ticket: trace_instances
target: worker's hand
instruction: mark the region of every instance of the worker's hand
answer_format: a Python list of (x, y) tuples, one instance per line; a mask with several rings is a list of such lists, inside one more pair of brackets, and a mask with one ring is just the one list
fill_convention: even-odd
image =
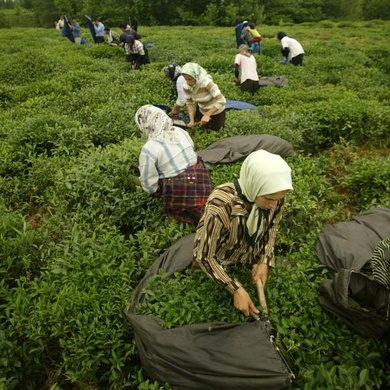
[(245, 316), (249, 316), (250, 315), (250, 311), (254, 312), (255, 314), (259, 314), (259, 311), (254, 304), (249, 295), (243, 287), (239, 287), (234, 293), (234, 305), (238, 310), (242, 311)]
[(161, 189), (159, 188), (151, 195), (154, 197), (160, 197), (162, 194)]
[(191, 127), (191, 128), (195, 126), (195, 121), (194, 120), (190, 120), (187, 125), (187, 127)]
[(142, 186), (140, 179), (140, 178), (131, 174), (129, 174), (128, 177), (129, 182), (137, 186)]
[(200, 124), (203, 125), (207, 124), (210, 120), (210, 116), (206, 115), (203, 115), (201, 119)]
[(264, 287), (265, 287), (268, 275), (268, 265), (266, 264), (254, 264), (252, 268), (252, 281), (255, 285), (260, 278)]

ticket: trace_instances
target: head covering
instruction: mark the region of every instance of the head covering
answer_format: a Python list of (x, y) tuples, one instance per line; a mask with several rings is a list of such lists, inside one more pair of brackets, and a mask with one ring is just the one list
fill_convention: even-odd
[(134, 44), (135, 40), (135, 39), (134, 35), (130, 34), (127, 34), (125, 38), (125, 41), (126, 43), (131, 45)]
[(189, 88), (192, 92), (195, 88), (207, 78), (211, 78), (211, 77), (203, 67), (196, 63), (186, 63), (182, 68), (182, 69), (181, 73), (190, 76), (195, 79), (195, 83), (193, 86), (189, 86)]
[(239, 53), (248, 57), (252, 56), (251, 55), (251, 51), (250, 53), (249, 48), (246, 44), (241, 44), (238, 48)]
[(123, 32), (120, 36), (120, 41), (124, 43), (134, 43), (135, 37), (134, 39), (134, 35), (130, 32)]
[(181, 74), (181, 67), (175, 64), (171, 64), (164, 66), (163, 69), (162, 69), (166, 76), (170, 78), (173, 81), (177, 79)]
[(282, 32), (278, 32), (277, 34), (277, 38), (280, 40), (286, 36), (287, 36), (286, 33)]
[(161, 109), (152, 105), (148, 104), (143, 106), (138, 109), (135, 115), (135, 121), (137, 125), (143, 133), (147, 136), (149, 140), (154, 140), (163, 143), (172, 144), (176, 144), (179, 142), (176, 135), (176, 131), (177, 131), (173, 125), (172, 119)]
[(278, 155), (270, 153), (264, 150), (259, 150), (250, 154), (243, 162), (240, 172), (240, 177), (238, 180), (242, 193), (250, 202), (254, 203), (247, 222), (247, 226), (249, 237), (256, 235), (256, 239), (262, 233), (263, 227), (262, 221), (259, 218), (260, 208), (254, 202), (257, 197), (272, 194), (279, 192), (293, 189), (292, 184), (291, 169), (285, 161)]

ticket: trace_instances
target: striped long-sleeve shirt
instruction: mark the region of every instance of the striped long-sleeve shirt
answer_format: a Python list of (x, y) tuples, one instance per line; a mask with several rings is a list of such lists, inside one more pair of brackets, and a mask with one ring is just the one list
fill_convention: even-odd
[(142, 148), (139, 159), (140, 178), (143, 189), (150, 194), (157, 192), (159, 179), (174, 177), (185, 171), (186, 168), (197, 162), (197, 155), (194, 149), (194, 143), (186, 131), (177, 127), (175, 129), (177, 137), (179, 140), (179, 144), (167, 144), (152, 140), (148, 140)]
[[(193, 92), (186, 82), (183, 86), (187, 101), (186, 102), (188, 104), (197, 104), (201, 113), (204, 114), (215, 106), (216, 110), (213, 115), (216, 115), (224, 111), (226, 102), (225, 98), (219, 89), (219, 88), (210, 77), (206, 77), (204, 81), (197, 86)], [(180, 102), (179, 106), (182, 107), (186, 104), (184, 102)]]
[(284, 204), (284, 200), (279, 201), (276, 211), (270, 210), (262, 234), (254, 246), (250, 245), (246, 237), (246, 224), (249, 214), (244, 202), (238, 195), (234, 183), (228, 183), (216, 187), (208, 198), (203, 216), (198, 224), (194, 244), (194, 260), (198, 262), (204, 272), (213, 280), (233, 293), (242, 285), (231, 277), (226, 268), (230, 264), (240, 263), (255, 264), (264, 263), (274, 267), (274, 246), (277, 232), (277, 228), (282, 216), (281, 210)]

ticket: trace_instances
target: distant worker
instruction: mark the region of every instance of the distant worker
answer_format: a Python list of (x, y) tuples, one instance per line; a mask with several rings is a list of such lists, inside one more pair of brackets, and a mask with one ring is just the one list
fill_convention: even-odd
[(119, 28), (122, 30), (122, 34), (120, 36), (120, 43), (119, 45), (124, 48), (124, 50), (127, 62), (131, 62), (132, 54), (130, 51), (130, 47), (126, 43), (126, 36), (130, 36), (139, 41), (141, 40), (141, 35), (136, 31), (125, 21), (121, 21), (119, 24)]
[(244, 21), (240, 23), (235, 26), (235, 32), (237, 48), (242, 44), (246, 44), (245, 43), (242, 38), (242, 30), (245, 25), (247, 25), (248, 21), (244, 20), (246, 21)]
[(57, 23), (56, 29), (61, 31), (64, 26), (64, 18), (62, 14), (60, 17), (60, 18)]
[(239, 52), (235, 57), (235, 70), (236, 84), (240, 86), (241, 90), (253, 93), (259, 89), (259, 79), (257, 71), (257, 63), (255, 58), (249, 50), (247, 45), (243, 44), (239, 46), (238, 51)]
[(256, 28), (254, 23), (249, 21), (248, 25), (249, 29), (248, 29), (251, 34), (253, 38), (251, 39), (249, 48), (252, 53), (255, 53), (262, 54), (262, 47), (261, 45), (262, 37), (261, 35)]
[(287, 65), (289, 62), (289, 57), (291, 57), (290, 62), (295, 66), (302, 66), (303, 62), (304, 54), (304, 50), (302, 46), (296, 39), (288, 37), (284, 32), (278, 32), (277, 37), (281, 43), (281, 51), (284, 58), (284, 63)]
[(259, 42), (253, 41), (255, 40), (255, 36), (250, 32), (254, 30), (256, 31), (254, 34), (259, 34), (256, 29), (251, 29), (251, 26), (255, 27), (252, 23), (250, 27), (250, 22), (245, 22), (241, 31), (241, 39), (250, 49), (251, 45), (253, 48), (253, 52), (260, 54), (260, 47)]
[(105, 27), (105, 33), (107, 37), (107, 41), (110, 46), (119, 46), (120, 44), (120, 38), (119, 34), (109, 28), (110, 27)]
[(123, 31), (121, 32), (128, 34), (132, 34), (136, 40), (141, 40), (141, 36), (137, 31), (137, 30), (131, 27), (127, 22), (123, 21), (122, 20), (119, 24), (119, 28)]
[(104, 36), (105, 38), (105, 27), (103, 23), (97, 18), (95, 18), (94, 20), (93, 18), (93, 23), (95, 31), (95, 43), (104, 43), (105, 41)]
[(141, 69), (142, 65), (150, 63), (150, 62), (147, 50), (140, 40), (136, 40), (132, 34), (123, 33), (120, 37), (121, 43), (125, 44), (125, 49), (126, 55), (127, 62), (131, 63), (131, 69), (135, 70), (137, 69)]
[(74, 38), (74, 43), (79, 44), (81, 44), (82, 39), (81, 36), (81, 31), (79, 23), (77, 21), (76, 17), (72, 17), (71, 22), (71, 24), (69, 24), (69, 27)]

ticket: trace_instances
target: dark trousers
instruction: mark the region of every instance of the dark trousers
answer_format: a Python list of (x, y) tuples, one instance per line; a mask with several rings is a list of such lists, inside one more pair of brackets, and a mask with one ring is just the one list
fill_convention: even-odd
[(296, 56), (291, 59), (291, 63), (295, 66), (302, 66), (303, 64), (303, 62), (304, 54), (299, 54), (301, 55)]
[(258, 81), (248, 79), (241, 83), (240, 85), (240, 89), (243, 91), (254, 93), (258, 90), (260, 86)]
[[(210, 116), (210, 121), (206, 124), (201, 126), (203, 127), (202, 128), (213, 130), (220, 130), (225, 124), (226, 113), (225, 110), (224, 111), (218, 114)], [(195, 120), (196, 122), (200, 121), (203, 115), (200, 111), (198, 107), (197, 107), (195, 115)]]

